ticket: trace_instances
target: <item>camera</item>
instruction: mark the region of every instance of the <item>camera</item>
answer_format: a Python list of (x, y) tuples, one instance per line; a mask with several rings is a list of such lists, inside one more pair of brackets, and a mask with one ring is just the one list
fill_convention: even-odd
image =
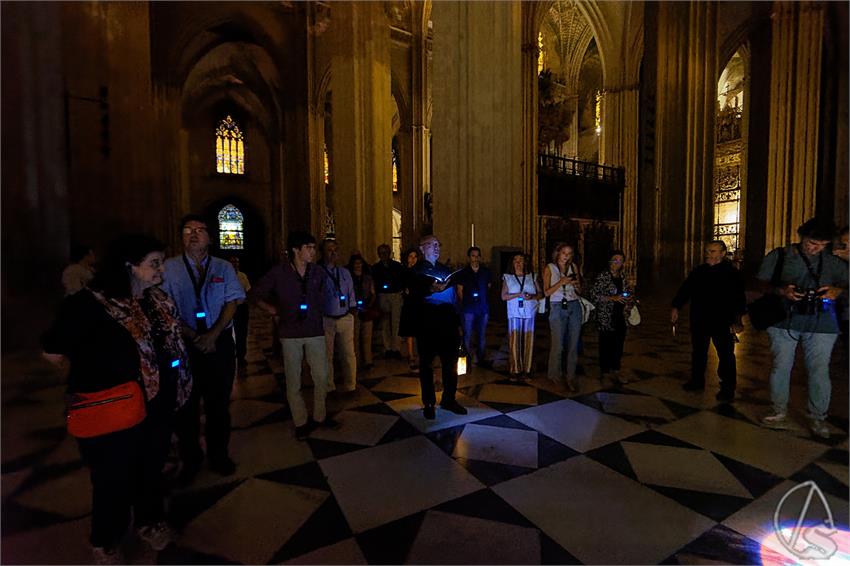
[(798, 301), (794, 304), (794, 309), (796, 313), (804, 315), (812, 315), (817, 313), (821, 308), (823, 304), (823, 300), (821, 298), (822, 292), (820, 293), (815, 288), (805, 289), (797, 287), (796, 292), (803, 294), (803, 298)]

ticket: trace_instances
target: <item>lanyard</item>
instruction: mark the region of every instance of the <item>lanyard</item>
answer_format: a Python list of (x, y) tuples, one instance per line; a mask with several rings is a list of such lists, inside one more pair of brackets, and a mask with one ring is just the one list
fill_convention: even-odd
[(210, 256), (207, 255), (206, 262), (204, 278), (199, 281), (194, 272), (185, 254), (183, 256), (184, 264), (194, 288), (197, 306), (200, 306), (201, 302), (201, 296), (202, 290), (209, 272)]
[(798, 251), (805, 264), (808, 271), (814, 280), (817, 287), (820, 287), (820, 279), (822, 274), (823, 262), (823, 252), (819, 253), (818, 258), (818, 268), (817, 273), (815, 273), (806, 255), (798, 245)]
[(341, 290), (340, 283), (339, 268), (337, 267), (334, 268), (334, 272), (336, 275), (335, 277), (328, 268), (322, 263), (322, 267), (331, 279), (335, 286), (338, 295), (340, 295), (342, 291)]
[(524, 285), (526, 278), (527, 274), (524, 274), (521, 283), (519, 278), (514, 272), (514, 277), (516, 280), (519, 285), (520, 283), (520, 288), (519, 292), (522, 293), (524, 292)]
[(291, 261), (290, 264), (296, 277), (301, 285), (302, 294), (303, 300), (306, 300), (307, 292), (307, 283), (309, 278), (310, 270), (310, 263), (307, 263), (305, 269), (304, 277), (301, 277), (297, 269)]

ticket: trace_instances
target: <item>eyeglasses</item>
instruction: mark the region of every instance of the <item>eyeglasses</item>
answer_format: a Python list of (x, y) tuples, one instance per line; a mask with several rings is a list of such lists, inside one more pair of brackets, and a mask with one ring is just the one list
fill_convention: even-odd
[(197, 234), (203, 234), (207, 233), (207, 228), (205, 227), (197, 227), (193, 228), (189, 227), (185, 227), (183, 230), (183, 234), (188, 235), (190, 235), (194, 233)]

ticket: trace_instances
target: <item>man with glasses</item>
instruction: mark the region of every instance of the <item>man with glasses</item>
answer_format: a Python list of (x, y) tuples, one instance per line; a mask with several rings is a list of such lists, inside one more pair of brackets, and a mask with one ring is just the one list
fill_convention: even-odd
[(328, 369), (328, 390), (333, 392), (336, 388), (334, 381), (334, 354), (341, 362), (342, 377), (340, 393), (350, 393), (355, 391), (357, 365), (355, 356), (354, 337), (354, 317), (358, 314), (353, 279), (347, 268), (339, 266), (338, 243), (332, 239), (325, 239), (322, 243), (322, 260), (320, 267), (327, 274), (330, 284), (326, 286), (323, 311), (324, 317), (324, 331), (327, 347)]
[[(295, 427), (295, 435), (298, 440), (305, 440), (317, 425), (336, 429), (340, 424), (326, 415), (325, 403), (328, 384), (328, 364), (323, 316), (325, 293), (330, 282), (326, 272), (315, 263), (316, 239), (307, 232), (293, 231), (288, 236), (288, 253), (283, 262), (271, 268), (257, 283), (250, 294), (258, 306), (279, 320), (278, 329), (283, 352), (287, 399)], [(313, 420), (309, 418), (301, 389), (302, 362), (306, 356), (314, 386), (313, 399)]]
[[(776, 429), (788, 428), (787, 410), (791, 372), (799, 344), (802, 348), (808, 377), (808, 414), (812, 435), (827, 439), (831, 433), (825, 422), (831, 398), (831, 387), (829, 372), (831, 353), (839, 332), (836, 311), (836, 299), (848, 287), (848, 272), (846, 263), (826, 250), (833, 237), (835, 229), (832, 221), (813, 218), (801, 225), (797, 231), (801, 242), (773, 250), (765, 258), (757, 276), (766, 292), (780, 295), (784, 300), (786, 317), (767, 329), (774, 363), (770, 375), (770, 388), (773, 412), (762, 419), (763, 426)], [(777, 278), (772, 277), (779, 261), (782, 262)], [(772, 282), (777, 280), (779, 284), (774, 287)]]
[(718, 371), (720, 390), (716, 395), (717, 401), (728, 402), (734, 400), (736, 385), (736, 361), (734, 347), (736, 333), (742, 332), (741, 319), (746, 310), (746, 299), (743, 275), (726, 256), (728, 247), (721, 239), (707, 243), (705, 250), (705, 263), (697, 267), (689, 274), (672, 301), (671, 322), (677, 324), (680, 309), (690, 301), (690, 327), (692, 346), (691, 379), (682, 386), (687, 391), (700, 391), (704, 389), (709, 343), (713, 342), (719, 360)]
[(232, 322), (239, 301), (246, 297), (232, 265), (228, 261), (208, 255), (210, 240), (205, 217), (191, 213), (181, 220), (183, 253), (165, 261), (165, 280), (162, 287), (175, 301), (183, 327), (183, 335), (189, 350), (191, 369), (195, 383), (190, 399), (178, 413), (176, 427), (183, 466), (177, 482), (187, 486), (197, 472), (203, 459), (200, 443), (200, 400), (203, 399), (206, 418), (205, 435), (210, 470), (223, 475), (233, 475), (236, 465), (229, 456), (230, 420), (229, 403), (236, 368), (235, 345)]
[(436, 419), (435, 406), (436, 402), (432, 363), (435, 357), (440, 356), (443, 391), (440, 404), (442, 408), (459, 415), (467, 415), (467, 409), (458, 403), (455, 398), (458, 378), (457, 369), (458, 350), (460, 345), (460, 323), (456, 310), (456, 300), (454, 282), (450, 279), (451, 271), (443, 264), (438, 262), (440, 254), (440, 242), (434, 235), (423, 237), (420, 243), (420, 249), (424, 258), (414, 266), (416, 279), (411, 290), (412, 297), (423, 302), (416, 335), (420, 360), (420, 381), (424, 418), (430, 420)]

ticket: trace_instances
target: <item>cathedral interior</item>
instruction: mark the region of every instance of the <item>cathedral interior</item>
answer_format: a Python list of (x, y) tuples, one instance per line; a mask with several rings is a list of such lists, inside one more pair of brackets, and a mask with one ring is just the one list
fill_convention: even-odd
[[(497, 1), (281, 1), (270, 2), (2, 2), (2, 561), (8, 563), (85, 563), (90, 495), (87, 472), (63, 426), (61, 376), (39, 359), (39, 339), (63, 297), (59, 278), (73, 244), (89, 245), (97, 254), (118, 233), (147, 232), (180, 253), (180, 218), (193, 211), (209, 218), (215, 256), (235, 255), (252, 281), (282, 259), (285, 240), (292, 229), (337, 239), (344, 259), (357, 250), (374, 263), (378, 244), (391, 244), (396, 260), (425, 234), (436, 234), (443, 245), (441, 261), (461, 266), (475, 244), (494, 273), (502, 274), (513, 252), (525, 251), (539, 274), (558, 241), (573, 243), (587, 275), (603, 269), (611, 249), (621, 249), (642, 300), (644, 323), (628, 334), (624, 362), (635, 381), (624, 387), (587, 378), (577, 393), (553, 386), (544, 378), (517, 385), (504, 378), (505, 308), (494, 293), (488, 348), (497, 362), (492, 370), (473, 368), (458, 386), (470, 414), (424, 421), (419, 413), (418, 380), (400, 360), (381, 360), (359, 379), (357, 396), (327, 401), (344, 425), (340, 431), (318, 431), (305, 443), (295, 441), (267, 316), (252, 315), (247, 377), (236, 382), (232, 400), (235, 477), (202, 473), (195, 484), (172, 495), (169, 514), (181, 537), (156, 557), (140, 551), (134, 563), (501, 563), (786, 563), (772, 526), (775, 507), (792, 486), (812, 479), (824, 493), (839, 533), (839, 557), (848, 558), (848, 373), (846, 341), (834, 349), (830, 439), (811, 438), (804, 428), (777, 433), (757, 426), (759, 412), (769, 405), (767, 336), (748, 328), (737, 345), (741, 394), (734, 406), (717, 403), (713, 395), (680, 391), (688, 369), (688, 344), (671, 339), (668, 316), (671, 293), (701, 260), (706, 242), (721, 239), (751, 287), (764, 254), (797, 239), (796, 228), (813, 216), (848, 225), (848, 2), (515, 0)], [(804, 411), (806, 390), (805, 368), (795, 368), (791, 404)], [(594, 375), (595, 332), (585, 332), (584, 375)], [(546, 328), (540, 323), (536, 360), (545, 362)]]

